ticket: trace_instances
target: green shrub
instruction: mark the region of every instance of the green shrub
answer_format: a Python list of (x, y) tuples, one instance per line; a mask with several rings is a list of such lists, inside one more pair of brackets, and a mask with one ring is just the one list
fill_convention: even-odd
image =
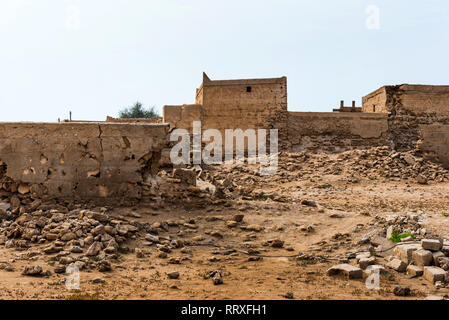
[(412, 239), (415, 239), (415, 236), (413, 234), (409, 233), (403, 233), (401, 234), (397, 231), (395, 229), (392, 233), (392, 237), (387, 240), (389, 240), (396, 243), (401, 242), (401, 239), (409, 237), (412, 237)]

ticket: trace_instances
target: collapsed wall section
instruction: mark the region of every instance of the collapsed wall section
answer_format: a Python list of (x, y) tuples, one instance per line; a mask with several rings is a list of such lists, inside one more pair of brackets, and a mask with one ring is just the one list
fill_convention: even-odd
[(449, 86), (400, 85), (396, 86), (386, 86), (386, 105), (390, 114), (389, 119), (389, 137), (393, 143), (394, 148), (399, 151), (414, 149), (416, 147), (421, 135), (421, 130), (422, 126), (433, 124), (449, 124)]
[(88, 122), (84, 123), (68, 122), (66, 123), (0, 123), (0, 164), (3, 169), (0, 178), (0, 197), (8, 197), (17, 192), (36, 198), (72, 198), (84, 200), (93, 199), (105, 199), (113, 201), (123, 197), (137, 199), (141, 197), (141, 187), (150, 173), (156, 173), (161, 151), (167, 144), (168, 124), (137, 124)]
[(387, 137), (388, 127), (387, 115), (383, 114), (343, 113), (317, 112), (288, 112), (288, 119), (287, 123), (288, 133), (288, 143), (290, 151), (321, 151), (338, 152), (351, 149), (384, 145), (388, 145)]
[(449, 125), (433, 124), (428, 125), (420, 125), (420, 139), (417, 145), (418, 145), (419, 150), (423, 152), (426, 156), (432, 160), (442, 163), (445, 168), (449, 168)]

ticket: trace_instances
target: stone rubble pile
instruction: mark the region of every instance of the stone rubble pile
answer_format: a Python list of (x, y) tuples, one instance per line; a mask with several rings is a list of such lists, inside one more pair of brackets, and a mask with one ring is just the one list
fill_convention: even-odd
[(440, 239), (424, 239), (418, 244), (403, 244), (394, 248), (393, 255), (387, 258), (389, 261), (388, 266), (399, 272), (404, 272), (410, 277), (417, 277), (422, 276), (427, 280), (441, 287), (445, 285), (449, 280), (449, 242), (445, 242)]
[(443, 182), (449, 180), (449, 170), (439, 164), (425, 158), (417, 152), (413, 151), (403, 152), (396, 152), (387, 147), (375, 147), (365, 150), (352, 150), (335, 154), (316, 154), (305, 152), (293, 153), (279, 152), (277, 173), (273, 175), (264, 176), (259, 173), (260, 164), (237, 164), (218, 166), (209, 166), (200, 176), (210, 182), (229, 198), (240, 196), (247, 200), (259, 200), (270, 199), (274, 201), (285, 202), (289, 197), (277, 192), (264, 192), (267, 186), (278, 186), (288, 182), (315, 179), (325, 175), (338, 175), (350, 182), (358, 182), (362, 179), (376, 180), (380, 178), (394, 180), (402, 180), (412, 183), (423, 184)]
[(358, 173), (363, 177), (381, 176), (387, 178), (413, 179), (420, 184), (425, 184), (429, 181), (435, 181), (440, 182), (449, 179), (449, 171), (438, 164), (425, 159), (414, 151), (402, 152), (393, 151), (386, 147), (378, 147), (365, 150), (355, 150), (342, 153), (337, 160), (344, 162), (344, 166), (351, 172)]
[[(24, 251), (31, 247), (41, 247), (41, 252), (47, 256), (47, 260), (54, 263), (54, 273), (63, 273), (68, 265), (74, 265), (80, 269), (89, 268), (95, 268), (102, 272), (111, 270), (111, 261), (117, 260), (119, 251), (125, 249), (120, 246), (131, 238), (135, 237), (136, 232), (141, 229), (140, 223), (129, 221), (124, 218), (117, 219), (109, 217), (106, 213), (107, 209), (102, 207), (101, 213), (84, 209), (64, 210), (52, 209), (46, 210), (40, 209), (27, 213), (23, 213), (17, 216), (8, 211), (0, 209), (6, 217), (0, 224), (0, 244), (6, 247)], [(32, 266), (25, 270), (23, 274), (28, 275), (38, 275), (42, 273), (42, 268), (38, 266)], [(33, 252), (27, 251), (28, 256)], [(39, 251), (32, 254), (39, 255)]]
[[(449, 241), (441, 238), (428, 232), (424, 226), (427, 215), (421, 212), (410, 212), (405, 215), (396, 214), (383, 217), (375, 216), (375, 225), (382, 227), (385, 232), (371, 236), (369, 240), (371, 246), (371, 250), (354, 255), (357, 266), (349, 264), (341, 264), (331, 267), (327, 272), (330, 276), (342, 274), (351, 279), (363, 279), (363, 270), (367, 277), (375, 269), (379, 269), (381, 273), (390, 272), (396, 272), (405, 274), (409, 278), (422, 277), (434, 285), (437, 289), (449, 286)], [(410, 291), (399, 286), (395, 291), (396, 296)]]
[[(165, 259), (170, 264), (179, 264), (186, 260), (190, 260), (191, 249), (185, 246), (202, 242), (205, 238), (201, 235), (195, 236), (200, 226), (196, 219), (181, 217), (181, 219), (156, 222), (139, 222), (133, 218), (140, 218), (140, 215), (132, 212), (124, 216), (112, 216), (104, 206), (98, 210), (83, 209), (79, 208), (70, 210), (61, 206), (57, 209), (51, 209), (44, 205), (39, 206), (35, 211), (18, 214), (13, 214), (7, 204), (1, 203), (0, 207), (4, 217), (0, 221), (0, 246), (22, 252), (16, 256), (21, 260), (31, 261), (21, 273), (26, 276), (51, 276), (50, 270), (45, 270), (39, 265), (32, 264), (37, 258), (41, 258), (53, 267), (53, 273), (66, 273), (68, 267), (73, 266), (81, 270), (97, 270), (101, 272), (111, 271), (115, 265), (119, 265), (121, 261), (120, 256), (127, 253), (134, 252), (136, 258), (144, 258), (154, 253), (156, 258)], [(211, 222), (220, 221), (224, 228), (230, 229), (237, 228), (258, 231), (263, 229), (257, 225), (247, 225), (244, 221), (244, 214), (237, 213), (227, 220), (220, 216), (207, 216), (204, 221)], [(205, 230), (205, 234), (217, 239), (223, 238), (223, 232), (216, 230)], [(218, 272), (211, 277), (215, 285), (222, 283), (222, 274)], [(269, 242), (272, 247), (281, 248), (284, 243), (277, 238)], [(9, 263), (0, 263), (0, 269), (8, 271), (15, 271)], [(178, 251), (184, 255), (176, 257), (172, 254)], [(172, 279), (176, 278), (176, 273), (167, 275)], [(150, 247), (154, 249), (150, 254)], [(128, 220), (127, 216), (133, 217)]]

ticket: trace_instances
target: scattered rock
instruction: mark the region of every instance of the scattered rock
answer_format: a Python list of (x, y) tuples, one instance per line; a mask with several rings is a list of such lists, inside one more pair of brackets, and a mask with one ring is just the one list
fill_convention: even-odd
[(428, 179), (424, 176), (421, 174), (419, 175), (418, 175), (416, 179), (418, 184), (420, 184), (424, 185), (428, 183)]
[(407, 265), (406, 263), (398, 259), (394, 258), (387, 264), (387, 268), (388, 267), (398, 272), (402, 272), (401, 273), (406, 271)]
[(247, 231), (251, 231), (258, 232), (263, 231), (261, 230), (264, 228), (259, 225), (252, 224), (247, 226), (246, 226), (245, 230)]
[(193, 169), (178, 168), (173, 170), (173, 177), (179, 179), (183, 183), (187, 184), (188, 185), (196, 186), (197, 178), (197, 174), (195, 170)]
[(237, 222), (233, 220), (230, 220), (226, 222), (226, 226), (230, 228), (232, 228), (236, 227), (238, 223)]
[(98, 265), (98, 270), (101, 272), (107, 272), (112, 270), (112, 268), (110, 262), (107, 260), (101, 260)]
[(167, 275), (169, 279), (178, 279), (179, 277), (179, 272), (175, 271), (170, 271), (172, 272), (168, 272)]
[(443, 246), (442, 242), (439, 241), (441, 240), (431, 239), (422, 239), (421, 241), (421, 245), (423, 249), (433, 251), (437, 251), (441, 250)]
[(145, 257), (144, 253), (141, 249), (137, 248), (135, 248), (135, 253), (137, 258), (143, 258)]
[(93, 284), (105, 284), (106, 282), (105, 280), (99, 277), (95, 277), (97, 278), (93, 278), (90, 282)]
[(294, 296), (292, 292), (288, 292), (283, 296), (287, 299), (294, 299)]
[(213, 280), (213, 284), (216, 285), (223, 284), (223, 280), (221, 272), (217, 271), (219, 272), (216, 272), (212, 279)]
[(223, 279), (222, 274), (220, 270), (215, 270), (210, 272), (209, 272), (203, 277), (206, 279), (212, 279), (214, 285), (224, 284), (223, 283)]
[(100, 252), (102, 250), (102, 246), (100, 242), (94, 242), (88, 249), (86, 253), (87, 256), (97, 256)]
[(333, 266), (329, 270), (328, 268), (327, 274), (330, 276), (341, 274), (345, 275), (346, 276), (350, 279), (359, 279), (363, 277), (363, 272), (360, 268), (347, 264), (341, 264)]
[(396, 285), (394, 288), (394, 292), (393, 290), (394, 295), (398, 296), (402, 296), (402, 297), (411, 295), (410, 294), (410, 288), (408, 287), (403, 287), (399, 285)]
[(42, 267), (38, 265), (33, 265), (35, 266), (26, 266), (23, 271), (22, 274), (22, 275), (31, 276), (39, 276), (43, 275), (43, 271)]
[(420, 267), (412, 265), (408, 265), (406, 271), (406, 275), (410, 277), (410, 278), (422, 276), (423, 275), (423, 271)]
[(215, 230), (211, 232), (210, 235), (217, 238), (223, 238), (223, 234), (220, 232)]
[(361, 269), (366, 269), (368, 266), (373, 265), (376, 263), (376, 258), (373, 256), (369, 256), (371, 257), (364, 257), (360, 259), (359, 259), (358, 263)]
[(64, 265), (58, 265), (54, 267), (54, 272), (57, 274), (65, 273), (66, 271), (66, 266)]
[(315, 201), (313, 200), (305, 200), (307, 199), (301, 201), (302, 206), (303, 205), (313, 207), (317, 207), (317, 205)]
[(408, 264), (412, 261), (412, 256), (413, 252), (421, 248), (420, 247), (420, 246), (416, 244), (406, 244), (404, 245), (398, 245), (398, 246), (394, 248), (393, 252), (396, 257), (405, 263)]
[(270, 246), (274, 248), (282, 248), (284, 245), (284, 241), (283, 241), (279, 239), (275, 239), (271, 241), (270, 242)]

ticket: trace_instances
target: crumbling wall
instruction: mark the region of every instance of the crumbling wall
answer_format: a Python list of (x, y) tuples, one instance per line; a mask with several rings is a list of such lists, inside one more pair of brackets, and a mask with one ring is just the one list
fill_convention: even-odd
[[(401, 107), (417, 115), (425, 113), (428, 114), (434, 114), (440, 116), (449, 116), (449, 86), (418, 85), (409, 85), (405, 84), (398, 86), (394, 86), (389, 90), (393, 89), (401, 102)], [(388, 104), (390, 108), (394, 105)]]
[(67, 198), (84, 200), (91, 199), (101, 199), (115, 201), (121, 198), (139, 199), (142, 194), (142, 187), (150, 173), (156, 173), (161, 151), (167, 144), (168, 125), (160, 124), (97, 123), (93, 122), (83, 123), (68, 122), (66, 123), (0, 123), (0, 165), (2, 169), (0, 189), (0, 197), (8, 197), (17, 192), (36, 198)]
[(415, 85), (404, 84), (393, 86), (384, 86), (362, 98), (362, 112), (390, 113), (394, 114), (401, 113), (413, 114), (418, 116), (424, 114), (434, 114), (440, 116), (449, 116), (449, 86), (435, 85)]
[(420, 125), (420, 139), (417, 144), (419, 150), (423, 152), (427, 157), (435, 161), (442, 163), (445, 168), (449, 168), (449, 125), (433, 124), (427, 125)]
[(387, 137), (388, 127), (387, 115), (381, 114), (347, 113), (305, 112), (288, 112), (288, 146), (291, 151), (301, 151), (305, 150), (316, 151), (324, 151), (337, 152), (357, 148), (375, 146), (388, 145)]
[(449, 124), (449, 86), (401, 85), (396, 86), (385, 86), (386, 101), (385, 102), (386, 108), (389, 113), (389, 131), (388, 136), (391, 141), (394, 149), (400, 151), (412, 150), (416, 148), (418, 142), (421, 134), (420, 129), (422, 125), (439, 124)]
[(177, 128), (182, 129), (186, 129), (190, 132), (192, 132), (193, 126), (193, 121), (200, 121), (202, 118), (202, 105), (192, 104), (194, 105), (167, 105), (163, 107), (163, 122), (170, 124), (170, 129)]

